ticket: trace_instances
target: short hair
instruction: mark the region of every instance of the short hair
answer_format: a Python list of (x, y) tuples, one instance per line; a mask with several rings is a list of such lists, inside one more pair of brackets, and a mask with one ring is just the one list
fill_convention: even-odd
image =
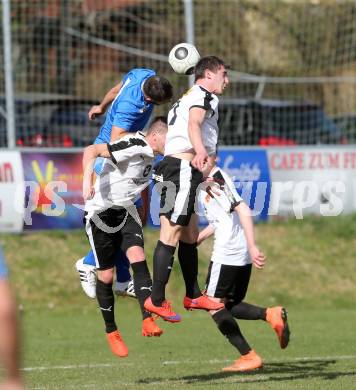
[(162, 133), (166, 133), (168, 130), (167, 122), (167, 118), (163, 116), (158, 116), (154, 118), (149, 127), (146, 134), (150, 134), (154, 132)]
[(163, 102), (168, 101), (172, 98), (173, 94), (173, 88), (171, 84), (168, 79), (156, 75), (150, 77), (144, 82), (143, 89), (144, 94), (151, 99), (155, 103), (159, 103)]
[(201, 58), (196, 65), (194, 69), (195, 78), (195, 82), (196, 81), (205, 77), (205, 70), (209, 70), (215, 73), (223, 66), (228, 69), (228, 67), (224, 62), (224, 61), (219, 58), (215, 56), (207, 56)]

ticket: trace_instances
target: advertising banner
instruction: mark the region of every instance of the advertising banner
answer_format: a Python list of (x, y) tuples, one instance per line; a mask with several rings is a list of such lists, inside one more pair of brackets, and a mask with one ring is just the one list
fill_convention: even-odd
[[(352, 146), (331, 146), (299, 147), (271, 147), (267, 149), (249, 149), (234, 147), (223, 147), (219, 149), (218, 164), (233, 180), (239, 193), (251, 208), (256, 221), (266, 220), (270, 217), (285, 216), (300, 218), (307, 214), (333, 216), (356, 211), (356, 148)], [(0, 232), (20, 232), (26, 230), (82, 228), (83, 209), (82, 188), (82, 152), (69, 153), (35, 152), (18, 152), (2, 150), (0, 154)], [(148, 225), (159, 227), (159, 197), (151, 187), (152, 196), (148, 198)], [(203, 226), (207, 222), (201, 216), (200, 222)], [(203, 214), (198, 207), (199, 215)]]
[(218, 164), (233, 180), (239, 194), (249, 206), (252, 210), (255, 221), (266, 221), (268, 218), (268, 211), (270, 198), (271, 186), (268, 162), (266, 151), (263, 149), (248, 150), (235, 148), (222, 148), (219, 149), (218, 158)]
[[(255, 221), (264, 221), (268, 219), (268, 210), (270, 197), (271, 187), (268, 163), (267, 154), (264, 149), (249, 150), (236, 148), (223, 147), (219, 149), (218, 160), (218, 165), (231, 177), (234, 182), (238, 192), (248, 205), (252, 208)], [(159, 199), (157, 194), (151, 185), (150, 212), (148, 222), (150, 226), (159, 226)], [(198, 206), (198, 212), (200, 216), (200, 224), (203, 225), (206, 223), (203, 213)]]
[(78, 206), (83, 204), (82, 191), (82, 153), (69, 153), (23, 152), (22, 155), (25, 183), (25, 201), (24, 226), (25, 230), (54, 229), (71, 229), (83, 227), (83, 212), (82, 207)]
[(301, 219), (304, 214), (312, 214), (328, 216), (334, 216), (344, 213), (349, 213), (356, 210), (356, 147), (336, 146), (328, 147), (323, 146), (319, 147), (273, 148), (267, 149), (272, 181), (273, 182), (269, 214), (281, 216), (294, 216)]
[(15, 151), (9, 151), (1, 150), (0, 155), (0, 232), (21, 232), (23, 228), (23, 215), (24, 211), (23, 204), (23, 195), (24, 191), (23, 180), (23, 173), (20, 153)]

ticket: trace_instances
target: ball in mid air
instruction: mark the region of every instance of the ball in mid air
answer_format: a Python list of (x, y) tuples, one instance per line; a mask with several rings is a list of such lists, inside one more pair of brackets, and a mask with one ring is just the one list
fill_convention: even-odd
[(181, 43), (174, 46), (169, 53), (168, 60), (171, 66), (176, 73), (181, 74), (189, 75), (194, 72), (194, 68), (200, 58), (200, 55), (195, 46), (191, 44), (187, 43)]

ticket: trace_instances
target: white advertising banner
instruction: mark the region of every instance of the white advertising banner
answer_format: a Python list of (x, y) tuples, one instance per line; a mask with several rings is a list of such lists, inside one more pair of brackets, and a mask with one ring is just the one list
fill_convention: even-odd
[(20, 152), (0, 150), (0, 232), (21, 232), (23, 229), (24, 177), (21, 156)]
[(272, 186), (269, 212), (269, 216), (277, 215), (282, 216), (293, 215), (297, 218), (302, 218), (306, 214), (314, 214), (326, 216), (334, 216), (344, 213), (354, 212), (356, 208), (356, 147), (342, 146), (324, 147), (299, 147), (293, 148), (268, 148), (268, 157)]

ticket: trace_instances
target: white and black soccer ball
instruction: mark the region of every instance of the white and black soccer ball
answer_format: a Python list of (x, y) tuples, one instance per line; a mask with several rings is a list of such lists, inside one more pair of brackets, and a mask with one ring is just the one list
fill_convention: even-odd
[(179, 43), (171, 49), (170, 54), (169, 52), (168, 60), (171, 66), (176, 73), (188, 75), (193, 73), (195, 65), (197, 64), (200, 58), (200, 54), (194, 45), (187, 43)]

